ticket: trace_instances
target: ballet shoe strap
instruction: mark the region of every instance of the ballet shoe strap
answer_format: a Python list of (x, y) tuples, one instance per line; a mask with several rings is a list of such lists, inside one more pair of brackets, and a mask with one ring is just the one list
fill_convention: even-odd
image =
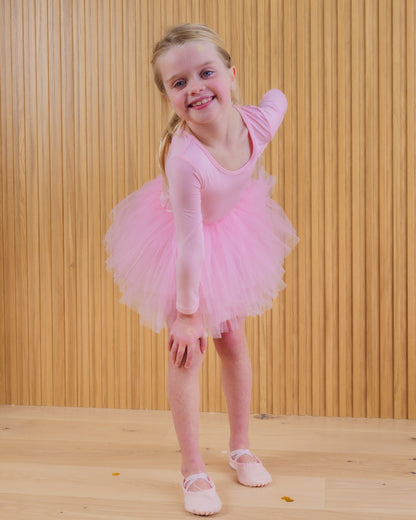
[(249, 449), (239, 449), (232, 451), (230, 454), (231, 459), (236, 462), (238, 462), (238, 460), (242, 455), (246, 454), (250, 456), (256, 458), (254, 459), (258, 460), (257, 457), (255, 457)]
[(208, 475), (206, 473), (202, 472), (202, 473), (193, 474), (188, 476), (183, 482), (183, 488), (187, 491), (192, 484), (194, 484), (197, 480), (201, 479), (205, 480), (209, 483), (211, 487), (214, 487), (212, 482)]

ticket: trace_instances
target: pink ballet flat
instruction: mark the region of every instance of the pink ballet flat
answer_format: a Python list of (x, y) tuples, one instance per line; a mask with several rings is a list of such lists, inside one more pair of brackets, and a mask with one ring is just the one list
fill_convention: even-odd
[[(260, 460), (256, 457), (247, 449), (239, 449), (231, 452), (230, 455), (230, 467), (237, 471), (237, 477), (239, 482), (245, 486), (254, 487), (262, 487), (272, 482), (272, 479), (270, 474), (264, 467)], [(243, 462), (239, 463), (238, 460), (244, 454), (250, 455), (256, 459), (251, 462)]]
[[(196, 515), (205, 516), (213, 515), (221, 510), (222, 504), (216, 492), (215, 485), (206, 473), (199, 473), (188, 476), (183, 482), (182, 486), (184, 494), (185, 508), (187, 511)], [(204, 479), (212, 486), (208, 489), (201, 489), (197, 491), (187, 491), (198, 479)]]

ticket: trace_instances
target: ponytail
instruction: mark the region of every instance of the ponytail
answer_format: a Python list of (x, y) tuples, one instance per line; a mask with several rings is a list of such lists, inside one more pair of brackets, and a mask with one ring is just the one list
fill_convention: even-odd
[(177, 130), (185, 127), (185, 122), (175, 113), (173, 113), (164, 131), (163, 131), (159, 146), (158, 159), (164, 181), (166, 187), (168, 186), (168, 182), (166, 174), (166, 163), (167, 157), (172, 139)]

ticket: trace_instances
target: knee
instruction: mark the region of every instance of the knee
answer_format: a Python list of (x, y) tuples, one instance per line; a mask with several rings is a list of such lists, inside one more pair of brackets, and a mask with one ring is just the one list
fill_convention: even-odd
[(247, 348), (247, 343), (245, 335), (244, 330), (239, 329), (239, 330), (230, 332), (225, 334), (219, 339), (215, 340), (215, 344), (216, 348), (218, 354), (222, 360), (227, 359), (238, 359), (242, 356), (246, 356), (248, 351)]

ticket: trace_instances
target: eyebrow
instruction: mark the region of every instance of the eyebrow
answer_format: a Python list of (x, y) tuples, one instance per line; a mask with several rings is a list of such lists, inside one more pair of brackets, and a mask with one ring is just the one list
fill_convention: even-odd
[[(175, 73), (177, 74), (174, 74), (167, 79), (165, 83), (169, 83), (174, 79), (181, 76), (183, 74), (179, 73)], [(209, 61), (200, 65), (199, 68), (203, 68), (214, 63), (213, 61)]]

